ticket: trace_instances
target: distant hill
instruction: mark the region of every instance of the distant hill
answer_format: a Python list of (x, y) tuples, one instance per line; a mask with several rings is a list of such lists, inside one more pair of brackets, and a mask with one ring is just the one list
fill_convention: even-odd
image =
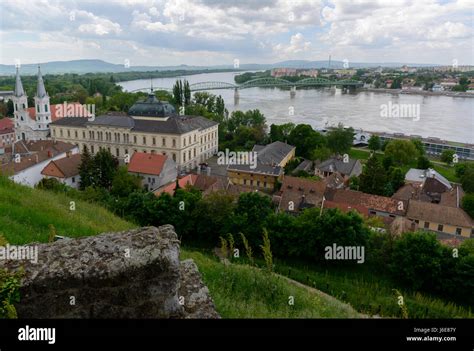
[[(183, 65), (169, 66), (133, 66), (133, 61), (131, 66), (127, 68), (124, 64), (116, 64), (96, 59), (85, 59), (84, 60), (58, 61), (41, 63), (41, 67), (43, 74), (52, 74), (75, 73), (79, 74), (90, 73), (111, 73), (136, 71), (140, 72), (149, 71), (192, 70), (215, 69), (234, 69), (234, 65), (196, 66)], [(327, 60), (314, 61), (304, 60), (290, 60), (273, 63), (263, 64), (241, 64), (237, 70), (264, 70), (278, 67), (297, 68), (328, 68), (329, 65)], [(365, 68), (382, 66), (385, 67), (400, 67), (404, 65), (420, 67), (435, 66), (439, 66), (432, 64), (420, 64), (395, 62), (389, 63), (367, 63), (349, 62), (350, 68)], [(21, 75), (29, 75), (36, 74), (37, 70), (37, 64), (25, 64), (21, 66)], [(12, 75), (15, 71), (15, 65), (6, 65), (0, 64), (0, 75)], [(330, 68), (343, 68), (344, 61), (331, 61)]]

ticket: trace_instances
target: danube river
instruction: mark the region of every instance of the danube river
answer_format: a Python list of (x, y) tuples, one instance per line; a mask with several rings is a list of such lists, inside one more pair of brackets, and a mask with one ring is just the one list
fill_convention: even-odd
[[(228, 111), (258, 109), (265, 115), (268, 125), (272, 123), (280, 124), (290, 122), (297, 124), (305, 123), (317, 128), (340, 123), (358, 129), (383, 132), (402, 133), (427, 137), (431, 136), (453, 141), (474, 143), (474, 98), (396, 94), (373, 92), (342, 93), (339, 89), (322, 88), (314, 89), (298, 89), (294, 97), (290, 97), (290, 91), (277, 88), (250, 88), (239, 90), (240, 97), (236, 103), (233, 90), (213, 90), (209, 93), (223, 96)], [(234, 76), (239, 73), (225, 72), (193, 75), (182, 77), (192, 83), (211, 81), (234, 83)], [(396, 106), (406, 108), (416, 114), (404, 118), (396, 117), (383, 117), (381, 112)], [(150, 80), (145, 79), (118, 83), (127, 91), (150, 87)], [(157, 78), (153, 80), (153, 87), (171, 88), (178, 78)]]

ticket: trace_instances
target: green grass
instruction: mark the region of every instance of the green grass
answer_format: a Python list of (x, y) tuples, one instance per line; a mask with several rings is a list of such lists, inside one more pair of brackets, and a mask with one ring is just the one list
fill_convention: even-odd
[[(50, 225), (54, 226), (57, 235), (72, 237), (95, 235), (103, 232), (120, 231), (132, 228), (134, 225), (119, 218), (100, 206), (77, 200), (72, 200), (65, 195), (42, 190), (34, 189), (14, 183), (4, 177), (0, 176), (0, 235), (3, 235), (10, 244), (24, 244), (32, 242), (47, 242), (51, 231)], [(70, 201), (75, 201), (75, 211), (70, 211)]]
[(397, 303), (397, 299), (394, 294), (393, 289), (398, 289), (402, 293), (408, 312), (408, 318), (474, 318), (474, 314), (466, 308), (443, 300), (418, 293), (407, 292), (395, 285), (386, 277), (381, 274), (360, 266), (321, 267), (297, 262), (286, 262), (279, 260), (276, 263), (276, 271), (295, 280), (314, 287), (343, 301), (348, 303), (361, 313), (372, 315), (378, 314), (383, 317), (401, 317), (400, 308)]
[(433, 166), (434, 171), (435, 170), (443, 176), (449, 181), (459, 183), (460, 181), (458, 177), (456, 176), (454, 167), (432, 162)]
[(359, 159), (362, 163), (362, 161), (366, 161), (369, 157), (370, 155), (370, 151), (369, 149), (351, 148), (350, 152), (349, 153), (349, 157), (352, 159)]
[[(181, 258), (186, 259), (190, 258), (194, 260), (198, 267), (214, 301), (218, 313), (224, 318), (357, 318), (364, 317), (355, 311), (352, 307), (324, 294), (300, 285), (293, 284), (283, 277), (245, 264), (232, 264), (226, 266), (211, 256), (194, 250), (184, 249), (181, 253)], [(294, 305), (289, 304), (291, 295), (294, 299)]]

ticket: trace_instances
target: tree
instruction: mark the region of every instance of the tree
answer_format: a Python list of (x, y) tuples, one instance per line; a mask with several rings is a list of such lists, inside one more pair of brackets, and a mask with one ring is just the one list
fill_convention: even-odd
[(412, 139), (411, 141), (415, 146), (416, 150), (417, 148), (418, 153), (420, 156), (424, 156), (425, 154), (425, 148), (423, 142), (419, 139)]
[(414, 143), (409, 140), (402, 140), (397, 139), (389, 141), (385, 149), (385, 156), (392, 156), (395, 163), (399, 165), (408, 165), (416, 160), (419, 154), (416, 148)]
[(354, 136), (354, 132), (353, 128), (345, 129), (342, 124), (339, 124), (337, 128), (330, 130), (327, 135), (327, 144), (330, 150), (337, 154), (341, 155), (349, 152), (353, 144)]
[(474, 193), (474, 167), (470, 166), (472, 167), (467, 167), (462, 177), (461, 178), (461, 183), (463, 188), (465, 192), (470, 193)]
[(136, 175), (130, 174), (126, 166), (120, 166), (114, 176), (112, 181), (112, 185), (110, 193), (115, 196), (120, 197), (125, 197), (133, 192), (138, 191), (142, 189), (141, 182), (141, 178)]
[(390, 171), (389, 176), (391, 186), (393, 190), (393, 192), (389, 194), (386, 194), (386, 196), (390, 196), (405, 184), (405, 177), (403, 172), (402, 169), (401, 169), (397, 167), (393, 167)]
[(384, 195), (386, 191), (385, 187), (387, 183), (387, 176), (385, 170), (375, 155), (372, 155), (368, 160), (360, 176), (360, 191), (371, 194), (380, 195)]
[(360, 187), (360, 181), (359, 177), (355, 176), (351, 176), (349, 180), (349, 186), (351, 190), (356, 190), (358, 191)]
[(426, 156), (419, 156), (417, 162), (417, 168), (420, 169), (427, 169), (431, 167), (432, 166), (430, 161), (429, 160)]
[(440, 158), (442, 162), (444, 162), (448, 165), (452, 164), (454, 160), (455, 151), (451, 149), (447, 149), (443, 151)]
[(290, 134), (288, 139), (288, 143), (296, 147), (296, 154), (303, 157), (307, 158), (311, 158), (311, 152), (315, 149), (322, 146), (326, 146), (326, 141), (324, 136), (314, 130), (310, 125), (304, 124), (299, 124), (292, 130)]
[(279, 141), (286, 142), (288, 139), (291, 132), (295, 127), (295, 124), (290, 122), (285, 124), (280, 125), (272, 124), (270, 127), (270, 136), (271, 142)]
[(310, 157), (308, 157), (312, 160), (318, 160), (323, 161), (328, 159), (331, 155), (331, 150), (328, 148), (324, 146), (320, 147), (318, 147), (312, 151), (310, 153)]
[(93, 158), (90, 153), (86, 145), (84, 145), (82, 154), (81, 155), (81, 163), (79, 167), (80, 182), (79, 187), (82, 191), (93, 184)]
[(474, 193), (469, 193), (465, 195), (462, 200), (462, 207), (466, 213), (468, 213), (470, 217), (474, 219)]
[(118, 167), (118, 161), (109, 151), (105, 149), (101, 149), (93, 158), (93, 181), (92, 185), (95, 186), (101, 187), (106, 189), (110, 189), (112, 185), (112, 181), (114, 177)]
[(368, 148), (373, 151), (376, 151), (380, 149), (381, 148), (381, 144), (380, 137), (376, 135), (372, 135), (369, 139), (368, 144)]
[(401, 282), (405, 285), (415, 290), (423, 289), (428, 290), (435, 288), (440, 283), (439, 278), (441, 271), (441, 261), (443, 257), (443, 251), (441, 245), (437, 240), (435, 235), (424, 232), (412, 233), (409, 232), (402, 235), (400, 239), (395, 242), (390, 268), (391, 273)]

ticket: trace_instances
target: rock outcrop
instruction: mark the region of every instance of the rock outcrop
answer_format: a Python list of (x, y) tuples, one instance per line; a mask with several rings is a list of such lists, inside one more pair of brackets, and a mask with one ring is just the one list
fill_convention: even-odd
[(24, 272), (20, 290), (21, 301), (16, 307), (19, 318), (219, 318), (207, 288), (203, 283), (198, 269), (192, 260), (179, 261), (179, 253), (180, 243), (172, 225), (157, 227), (148, 227), (117, 233), (110, 233), (70, 240), (61, 240), (48, 244), (36, 244), (38, 249), (38, 262), (19, 260), (0, 261), (0, 267), (13, 271), (23, 268)]

